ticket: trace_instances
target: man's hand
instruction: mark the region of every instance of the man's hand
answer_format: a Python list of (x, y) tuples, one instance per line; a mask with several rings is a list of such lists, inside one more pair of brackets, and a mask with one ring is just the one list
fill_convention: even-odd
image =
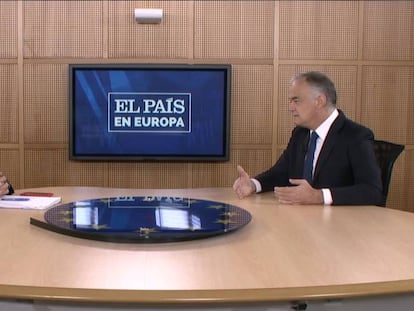
[(295, 186), (283, 187), (275, 187), (274, 192), (280, 203), (287, 204), (324, 204), (322, 190), (312, 188), (308, 181), (304, 179), (289, 179), (290, 183)]
[(241, 166), (237, 165), (237, 169), (239, 176), (236, 180), (233, 185), (233, 188), (238, 197), (241, 199), (252, 194), (256, 192), (255, 184), (251, 181), (250, 177)]
[(0, 172), (0, 195), (5, 195), (9, 193), (9, 185), (7, 179), (3, 174), (4, 173)]

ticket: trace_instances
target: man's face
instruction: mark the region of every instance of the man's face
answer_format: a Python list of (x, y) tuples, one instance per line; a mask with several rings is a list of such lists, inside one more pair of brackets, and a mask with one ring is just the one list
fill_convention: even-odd
[(315, 129), (318, 123), (318, 119), (317, 115), (318, 111), (318, 100), (317, 102), (318, 95), (305, 81), (301, 80), (294, 80), (289, 89), (289, 110), (292, 114), (295, 125), (302, 126), (311, 129)]

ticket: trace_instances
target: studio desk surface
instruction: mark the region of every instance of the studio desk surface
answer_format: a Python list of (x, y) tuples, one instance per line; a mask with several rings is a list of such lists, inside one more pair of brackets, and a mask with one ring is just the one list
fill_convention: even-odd
[(80, 239), (45, 230), (30, 224), (30, 217), (42, 220), (45, 211), (0, 209), (0, 299), (21, 299), (75, 302), (157, 304), (202, 304), (268, 302), (359, 297), (414, 292), (414, 214), (375, 206), (336, 206), (332, 207), (284, 205), (278, 204), (272, 193), (262, 194), (239, 200), (230, 188), (176, 189), (125, 189), (82, 187), (53, 187), (21, 190), (16, 192), (31, 191), (53, 192), (55, 196), (62, 196), (62, 203), (88, 199), (127, 196), (160, 196), (183, 197), (218, 201), (238, 206), (250, 212), (253, 218), (248, 225), (232, 233), (205, 239), (167, 243), (146, 244), (138, 243), (118, 243)]

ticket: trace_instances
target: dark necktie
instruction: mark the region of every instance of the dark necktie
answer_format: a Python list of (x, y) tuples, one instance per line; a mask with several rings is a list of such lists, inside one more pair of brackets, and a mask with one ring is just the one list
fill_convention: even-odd
[(313, 163), (315, 150), (316, 148), (316, 143), (318, 136), (317, 134), (314, 130), (311, 135), (306, 155), (305, 156), (304, 165), (303, 176), (304, 180), (305, 178), (310, 184), (312, 181)]

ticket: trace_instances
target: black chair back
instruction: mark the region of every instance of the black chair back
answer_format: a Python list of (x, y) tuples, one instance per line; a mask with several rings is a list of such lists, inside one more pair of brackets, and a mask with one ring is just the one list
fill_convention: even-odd
[(374, 150), (381, 172), (383, 186), (384, 202), (383, 206), (385, 207), (389, 189), (389, 186), (391, 179), (393, 167), (396, 160), (403, 150), (404, 150), (405, 146), (403, 145), (393, 143), (381, 140), (374, 140)]

